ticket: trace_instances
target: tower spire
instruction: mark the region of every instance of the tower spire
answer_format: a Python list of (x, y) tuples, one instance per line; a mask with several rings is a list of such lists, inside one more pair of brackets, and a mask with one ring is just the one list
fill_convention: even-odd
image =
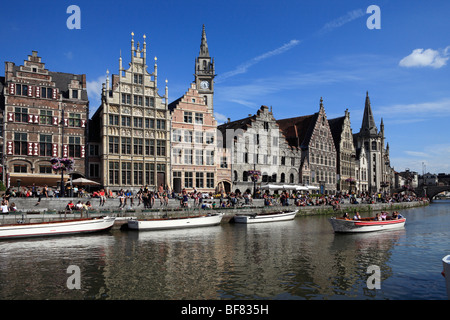
[(205, 26), (203, 23), (202, 34), (200, 49), (199, 57), (210, 57), (208, 48), (206, 36)]
[(373, 115), (371, 108), (370, 99), (368, 93), (368, 91), (366, 91), (365, 107), (364, 111), (362, 124), (361, 128), (361, 132), (367, 134), (377, 134), (377, 127), (376, 127)]

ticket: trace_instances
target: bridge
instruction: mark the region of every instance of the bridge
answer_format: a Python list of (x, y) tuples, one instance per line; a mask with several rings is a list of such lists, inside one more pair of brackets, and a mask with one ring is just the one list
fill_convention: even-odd
[(392, 190), (392, 193), (398, 193), (406, 191), (410, 191), (414, 193), (419, 197), (428, 197), (430, 200), (435, 196), (440, 193), (444, 191), (450, 191), (450, 185), (440, 186), (432, 186), (422, 185), (416, 188), (412, 189), (410, 189), (400, 188)]

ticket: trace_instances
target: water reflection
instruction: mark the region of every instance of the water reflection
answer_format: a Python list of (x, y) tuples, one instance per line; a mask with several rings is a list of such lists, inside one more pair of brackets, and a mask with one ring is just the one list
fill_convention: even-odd
[[(70, 237), (55, 237), (8, 241), (0, 242), (0, 299), (82, 299), (85, 295), (89, 295), (91, 290), (99, 285), (103, 281), (103, 277), (89, 277), (98, 270), (105, 268), (104, 259), (109, 253), (109, 249), (115, 238), (108, 234), (99, 235), (85, 235)], [(71, 265), (79, 265), (82, 277), (82, 290), (68, 290), (67, 285), (67, 280), (69, 276), (66, 269)]]
[[(426, 256), (435, 248), (443, 249), (447, 246), (449, 211), (422, 209), (422, 211), (404, 211), (408, 218), (405, 229), (363, 234), (334, 234), (326, 216), (299, 217), (292, 221), (254, 225), (228, 224), (205, 228), (144, 232), (115, 230), (107, 234), (4, 242), (0, 243), (0, 299), (7, 299), (255, 299), (391, 299), (401, 296), (400, 288), (407, 299), (410, 275), (405, 275), (404, 263), (411, 264), (412, 257), (421, 264), (420, 269), (429, 270), (433, 259), (417, 259), (417, 255)], [(367, 268), (372, 265), (380, 266), (383, 286), (381, 290), (368, 290), (366, 284), (368, 276)], [(66, 285), (68, 276), (66, 272), (68, 265), (78, 265), (81, 270), (81, 290), (69, 290)], [(426, 284), (416, 281), (419, 294), (426, 297), (431, 296), (424, 288)], [(427, 211), (427, 221), (420, 216)], [(442, 234), (444, 241), (437, 239)], [(440, 251), (438, 262), (440, 268)]]

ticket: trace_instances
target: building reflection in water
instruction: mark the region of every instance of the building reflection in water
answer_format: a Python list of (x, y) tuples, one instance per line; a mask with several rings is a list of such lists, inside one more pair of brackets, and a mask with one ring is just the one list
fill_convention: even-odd
[[(150, 232), (123, 231), (115, 230), (108, 234), (74, 237), (6, 242), (0, 243), (0, 285), (1, 299), (159, 299), (163, 300), (204, 299), (331, 299), (375, 297), (380, 292), (366, 289), (367, 269), (372, 264), (381, 268), (381, 282), (390, 277), (392, 273), (387, 263), (392, 248), (405, 230), (357, 235), (346, 235), (334, 234), (326, 218), (315, 217), (311, 218), (298, 218), (293, 221), (255, 225), (226, 224), (219, 226), (194, 229)], [(69, 290), (65, 284), (69, 276), (66, 272), (69, 265), (78, 265), (81, 271), (81, 290)]]

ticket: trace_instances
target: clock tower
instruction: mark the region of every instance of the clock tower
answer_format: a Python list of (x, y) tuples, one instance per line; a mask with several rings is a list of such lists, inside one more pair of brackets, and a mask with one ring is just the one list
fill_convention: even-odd
[(208, 48), (205, 29), (205, 26), (203, 25), (201, 42), (199, 55), (195, 61), (195, 81), (197, 89), (200, 95), (203, 96), (210, 111), (213, 112), (213, 100), (214, 88), (215, 66), (214, 59), (211, 59)]

